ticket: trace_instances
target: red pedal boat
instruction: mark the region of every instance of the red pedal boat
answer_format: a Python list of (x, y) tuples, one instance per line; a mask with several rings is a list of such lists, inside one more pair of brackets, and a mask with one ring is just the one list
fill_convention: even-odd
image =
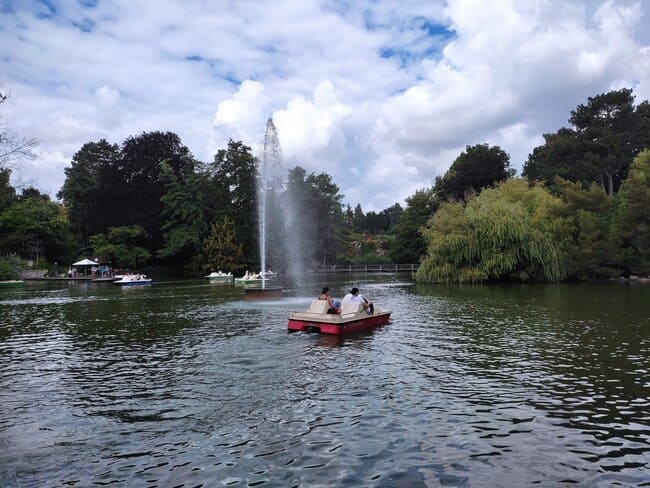
[(340, 314), (327, 314), (328, 303), (324, 300), (314, 300), (305, 312), (290, 312), (288, 326), (288, 332), (303, 331), (311, 331), (334, 335), (344, 335), (365, 330), (369, 330), (388, 323), (391, 312), (375, 307), (374, 313), (368, 314), (360, 304), (350, 303), (344, 304)]

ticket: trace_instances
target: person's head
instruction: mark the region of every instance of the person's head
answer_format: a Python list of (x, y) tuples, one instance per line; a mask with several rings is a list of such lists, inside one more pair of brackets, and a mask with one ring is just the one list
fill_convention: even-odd
[(357, 287), (353, 287), (351, 290), (351, 294), (353, 295), (357, 295), (359, 291)]
[(329, 287), (323, 287), (322, 290), (322, 294), (327, 294), (329, 291)]

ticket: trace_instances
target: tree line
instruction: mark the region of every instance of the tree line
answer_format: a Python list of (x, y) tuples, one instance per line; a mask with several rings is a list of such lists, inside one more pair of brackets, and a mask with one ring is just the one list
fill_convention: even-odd
[[(344, 197), (330, 175), (310, 173), (298, 165), (288, 170), (278, 204), (296, 206), (304, 233), (304, 267), (334, 264), (421, 263), (415, 279), (424, 282), (476, 282), (502, 280), (600, 279), (623, 274), (648, 274), (650, 230), (646, 208), (650, 209), (648, 154), (642, 149), (650, 147), (650, 106), (647, 101), (635, 106), (632, 90), (621, 89), (593, 97), (570, 113), (569, 126), (544, 136), (544, 144), (534, 149), (523, 167), (522, 177), (516, 177), (508, 155), (501, 147), (484, 144), (469, 145), (431, 187), (418, 190), (406, 200), (405, 209), (398, 203), (381, 211), (364, 212), (360, 205), (343, 204)], [(0, 158), (0, 256), (0, 278), (15, 274), (22, 258), (50, 267), (88, 254), (119, 267), (135, 268), (151, 262), (183, 267), (190, 276), (219, 269), (236, 273), (259, 268), (257, 185), (259, 162), (245, 143), (232, 140), (207, 163), (197, 160), (176, 133), (153, 131), (129, 137), (119, 145), (103, 139), (85, 144), (74, 154), (56, 202), (32, 187), (18, 192), (10, 183), (11, 166)], [(14, 155), (30, 146), (0, 130), (0, 154)], [(275, 259), (281, 268), (287, 264)]]
[[(116, 267), (136, 268), (150, 262), (183, 267), (187, 275), (198, 275), (217, 269), (239, 273), (259, 267), (259, 236), (257, 183), (259, 162), (244, 142), (230, 140), (225, 149), (219, 149), (209, 163), (198, 161), (175, 133), (152, 131), (129, 137), (120, 145), (103, 140), (85, 143), (73, 156), (70, 166), (65, 169), (65, 181), (55, 200), (31, 187), (18, 191), (10, 185), (11, 169), (6, 165), (0, 167), (0, 253), (4, 258), (3, 276), (16, 275), (19, 259), (30, 260), (40, 267), (54, 268), (56, 264), (69, 263), (81, 256), (93, 256)], [(321, 264), (352, 263), (377, 255), (376, 250), (381, 244), (375, 235), (388, 233), (398, 224), (401, 208), (398, 204), (382, 212), (364, 214), (359, 204), (353, 212), (344, 210), (343, 196), (330, 175), (309, 173), (299, 165), (288, 170), (279, 205), (291, 204), (300, 209), (296, 216), (303, 230), (302, 241), (307, 252), (304, 265), (312, 268)], [(378, 258), (388, 261), (388, 256)]]
[(480, 146), (467, 147), (427, 194), (429, 207), (436, 209), (427, 218), (420, 221), (423, 239), (422, 261), (416, 275), (418, 282), (544, 281), (605, 279), (619, 276), (650, 275), (650, 105), (647, 100), (635, 106), (632, 89), (621, 89), (591, 97), (570, 113), (569, 126), (544, 136), (544, 144), (535, 148), (524, 165), (521, 178), (515, 178), (509, 167), (509, 157), (499, 148)]

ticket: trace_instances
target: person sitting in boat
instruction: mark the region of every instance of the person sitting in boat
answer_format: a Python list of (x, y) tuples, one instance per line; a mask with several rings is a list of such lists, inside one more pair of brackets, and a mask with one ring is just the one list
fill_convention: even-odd
[(361, 295), (360, 295), (357, 287), (353, 287), (350, 292), (350, 293), (345, 296), (343, 300), (343, 304), (350, 302), (354, 303), (361, 304), (363, 309), (369, 314), (374, 314), (374, 304)]
[(329, 287), (324, 287), (321, 293), (318, 298), (320, 300), (326, 300), (328, 304), (328, 308), (327, 313), (330, 314), (336, 314), (340, 313), (340, 308), (338, 308), (331, 297), (329, 293)]

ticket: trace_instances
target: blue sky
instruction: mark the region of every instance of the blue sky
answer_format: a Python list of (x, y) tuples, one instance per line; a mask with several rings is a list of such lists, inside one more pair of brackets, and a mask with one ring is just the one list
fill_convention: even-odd
[(54, 195), (63, 184), (65, 168), (83, 143), (103, 138), (120, 144), (127, 136), (151, 130), (174, 130), (197, 158), (207, 161), (233, 137), (260, 151), (266, 118), (273, 115), (287, 168), (300, 164), (309, 171), (330, 173), (350, 204), (377, 211), (403, 200), (444, 173), (466, 145), (480, 143), (498, 144), (510, 154), (513, 167), (519, 169), (533, 148), (542, 142), (542, 134), (566, 125), (570, 110), (591, 96), (614, 88), (634, 87), (638, 102), (650, 97), (650, 23), (650, 1), (596, 1), (556, 0), (483, 2), (478, 0), (422, 1), (282, 1), (0, 0), (0, 91), (12, 94), (0, 109), (3, 124), (22, 136), (39, 140), (34, 159), (20, 163), (13, 172), (14, 184), (35, 186)]

